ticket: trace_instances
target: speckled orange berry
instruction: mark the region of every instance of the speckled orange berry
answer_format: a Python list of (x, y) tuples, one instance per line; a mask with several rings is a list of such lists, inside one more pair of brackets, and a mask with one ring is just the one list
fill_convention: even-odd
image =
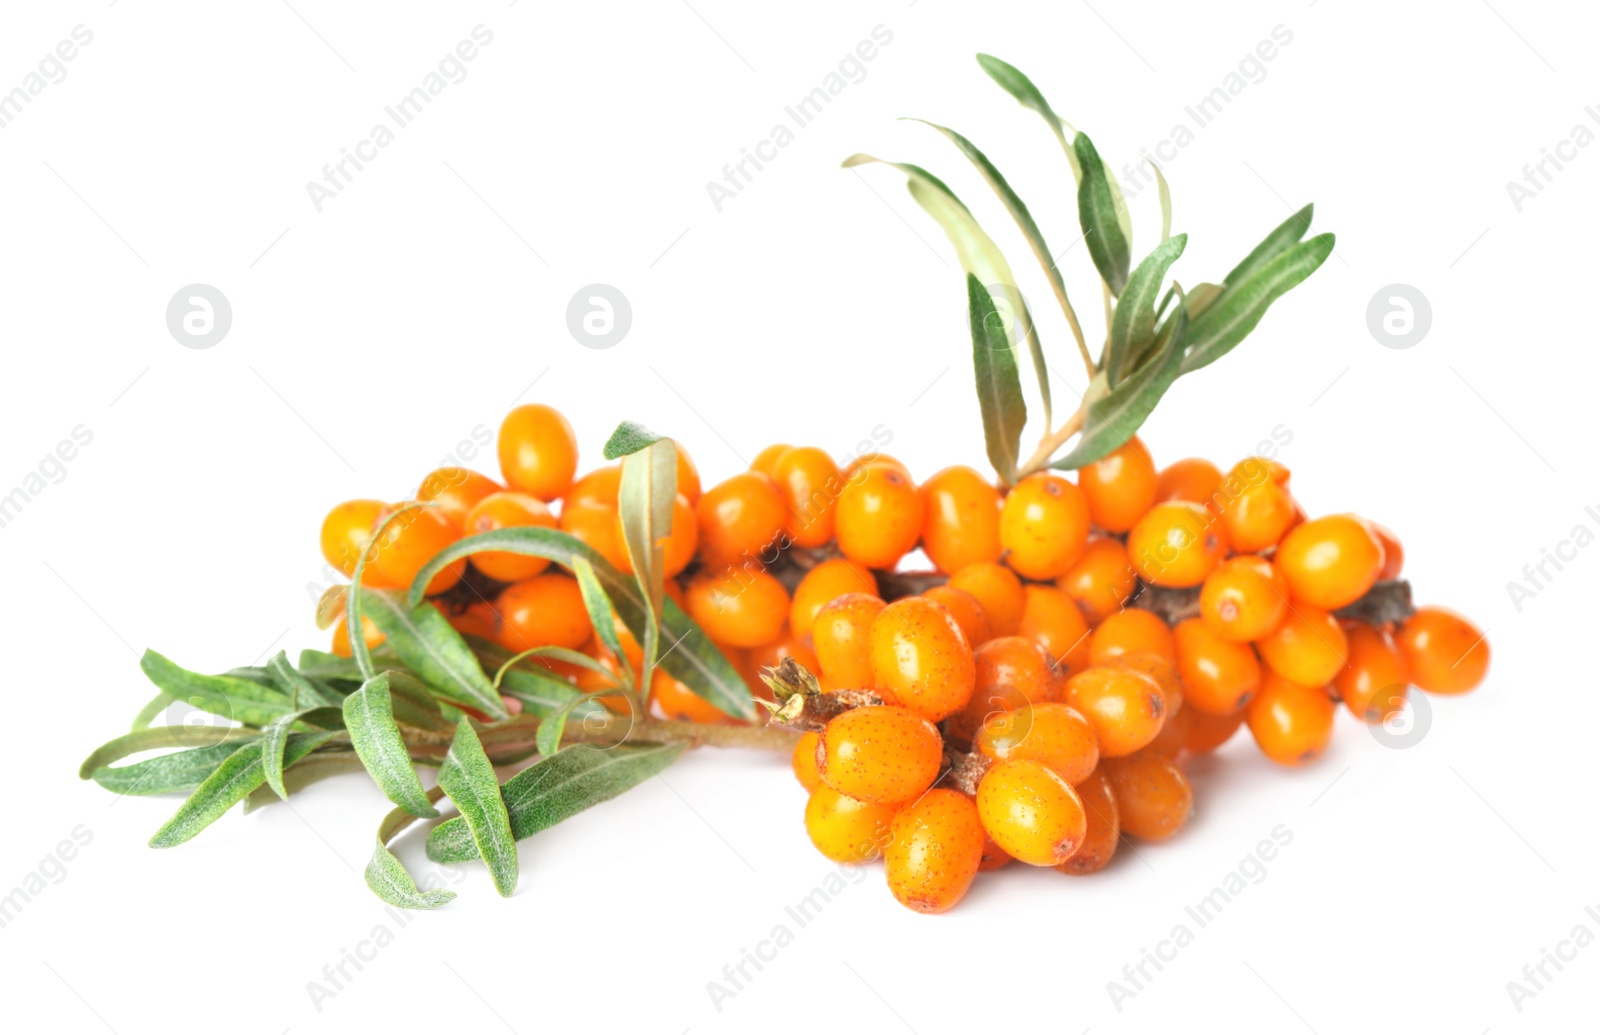
[(854, 708), (830, 720), (822, 732), (818, 752), (818, 768), (824, 782), (841, 793), (867, 802), (904, 802), (928, 788), (940, 773), (943, 745), (937, 729), (923, 717), (904, 707), (886, 705)]

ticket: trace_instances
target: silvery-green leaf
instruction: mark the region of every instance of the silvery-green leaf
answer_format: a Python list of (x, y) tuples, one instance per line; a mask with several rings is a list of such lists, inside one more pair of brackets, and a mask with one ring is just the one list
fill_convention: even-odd
[(1130, 264), (1130, 242), (1122, 222), (1126, 219), (1125, 203), (1119, 212), (1120, 192), (1087, 134), (1079, 132), (1074, 139), (1074, 148), (1083, 173), (1077, 194), (1080, 222), (1091, 257), (1103, 280), (1114, 295), (1120, 295), (1127, 281)]
[[(365, 773), (364, 765), (353, 751), (322, 751), (306, 756), (293, 765), (285, 767), (283, 782), (286, 792), (293, 795), (311, 784), (335, 775), (360, 772)], [(277, 794), (271, 787), (263, 785), (252, 791), (245, 800), (244, 810), (246, 814), (280, 800)]]
[[(261, 752), (256, 744), (247, 743), (224, 760), (193, 792), (176, 813), (150, 840), (150, 847), (167, 848), (186, 842), (212, 823), (264, 782)], [(292, 764), (335, 735), (331, 732), (292, 734), (285, 750), (286, 763)]]
[(1182, 362), (1181, 373), (1189, 373), (1210, 364), (1236, 346), (1257, 324), (1271, 303), (1311, 275), (1326, 259), (1334, 247), (1334, 234), (1322, 234), (1292, 246), (1256, 268), (1242, 281), (1228, 284), (1222, 294), (1189, 327), (1187, 353)]
[[(502, 668), (514, 656), (501, 646), (468, 636), (467, 640), (485, 669), (499, 672), (499, 691), (518, 700), (524, 705), (524, 714), (546, 718), (583, 695), (570, 682), (551, 671), (537, 666)], [(593, 715), (602, 717), (606, 709), (597, 701), (588, 701), (575, 705), (573, 712), (574, 717)]]
[(1311, 225), (1314, 212), (1314, 204), (1308, 204), (1280, 224), (1225, 277), (1222, 283), (1226, 286), (1233, 286), (1241, 283), (1256, 271), (1301, 241)]
[(204, 675), (186, 670), (153, 650), (147, 650), (141, 658), (141, 668), (152, 683), (171, 697), (212, 714), (250, 726), (261, 726), (291, 710), (289, 699), (277, 690), (251, 680), (231, 675)]
[(1052, 463), (1052, 467), (1060, 469), (1076, 469), (1103, 457), (1123, 444), (1134, 435), (1178, 375), (1183, 349), (1187, 316), (1186, 310), (1180, 304), (1158, 337), (1158, 347), (1155, 353), (1113, 390), (1090, 405), (1082, 433), (1074, 449), (1065, 457)]
[[(383, 901), (403, 909), (435, 909), (454, 899), (455, 893), (447, 889), (438, 889), (422, 892), (402, 863), (388, 848), (390, 842), (413, 823), (417, 817), (401, 807), (388, 812), (378, 829), (374, 853), (365, 870), (365, 880), (370, 889)], [(442, 788), (434, 788), (427, 796), (430, 806), (445, 794)]]
[(97, 770), (123, 758), (146, 751), (167, 748), (193, 748), (226, 743), (239, 744), (257, 739), (257, 731), (241, 727), (205, 726), (153, 726), (120, 736), (100, 746), (80, 764), (79, 777), (86, 780), (92, 778)]
[(642, 424), (631, 421), (622, 421), (614, 431), (603, 447), (602, 454), (606, 460), (615, 460), (643, 449), (663, 439)]
[(1125, 366), (1131, 370), (1134, 363), (1154, 341), (1156, 314), (1155, 302), (1170, 268), (1186, 247), (1186, 235), (1179, 235), (1160, 244), (1140, 264), (1131, 275), (1115, 309), (1105, 352), (1105, 370), (1109, 387), (1114, 388), (1121, 382)]
[(437, 816), (412, 765), (411, 759), (394, 719), (388, 673), (379, 673), (344, 701), (343, 712), (352, 745), (377, 785), (392, 802), (418, 816), (427, 817)]
[(402, 664), (439, 695), (458, 705), (468, 707), (498, 719), (508, 717), (504, 704), (458, 632), (438, 609), (426, 603), (408, 606), (400, 590), (363, 590), (360, 594), (367, 615), (385, 636), (385, 642)]
[(297, 708), (313, 707), (317, 705), (338, 706), (342, 703), (342, 698), (303, 675), (291, 665), (285, 653), (281, 651), (268, 661), (266, 668), (281, 691), (289, 697)]
[(105, 789), (121, 795), (151, 795), (193, 791), (227, 759), (239, 749), (244, 741), (236, 739), (207, 746), (171, 753), (124, 766), (102, 766), (92, 772), (91, 777)]
[(505, 898), (514, 892), (518, 878), (518, 856), (498, 778), (469, 719), (461, 719), (449, 751), (438, 773), (438, 785), (444, 789), (466, 823), (478, 853), (487, 863), (499, 893)]
[(343, 726), (341, 709), (324, 705), (319, 705), (279, 717), (263, 729), (261, 750), (265, 781), (282, 799), (288, 796), (283, 781), (285, 759), (284, 755), (288, 740), (295, 724), (303, 721), (327, 729), (337, 729)]
[(990, 296), (975, 276), (968, 274), (969, 309), (976, 381), (989, 459), (1003, 482), (1010, 485), (1015, 479), (1021, 434), (1026, 421), (1026, 406), (1022, 395), (1015, 354), (1006, 340), (1001, 322)]
[(1157, 182), (1161, 219), (1160, 242), (1164, 243), (1171, 237), (1172, 205), (1169, 185), (1161, 169), (1155, 162), (1151, 161), (1150, 164)]
[[(629, 681), (633, 680), (632, 667), (616, 630), (611, 603), (587, 559), (578, 557), (573, 560), (572, 570), (580, 589), (581, 596), (595, 634), (606, 648), (612, 652)], [(596, 666), (603, 671), (603, 666)]]
[(648, 689), (660, 643), (660, 616), (664, 594), (664, 544), (671, 534), (677, 490), (677, 449), (671, 439), (663, 439), (623, 458), (619, 490), (619, 512), (625, 547), (646, 608), (639, 687)]
[(440, 731), (453, 729), (454, 719), (447, 720), (441, 703), (427, 686), (407, 671), (398, 669), (379, 669), (388, 676), (392, 713), (398, 723), (421, 730)]
[(154, 720), (158, 716), (175, 700), (164, 692), (160, 692), (138, 712), (130, 726), (130, 731), (135, 732), (148, 728)]

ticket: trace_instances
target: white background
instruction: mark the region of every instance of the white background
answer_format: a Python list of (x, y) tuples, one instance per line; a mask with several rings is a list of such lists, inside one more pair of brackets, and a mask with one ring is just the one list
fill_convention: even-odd
[[(250, 4), (11, 4), (0, 32), (0, 89), (11, 89), (80, 23), (94, 39), (0, 134), (4, 377), (0, 491), (10, 491), (78, 424), (94, 439), (0, 535), (4, 571), (10, 813), (0, 845), (0, 892), (24, 881), (79, 824), (93, 839), (0, 934), (7, 1026), (113, 1032), (453, 1030), (968, 1031), (993, 1023), (1046, 1031), (1568, 1031), (1594, 1026), (1600, 949), (1590, 945), (1518, 1012), (1506, 985), (1581, 924), (1600, 936), (1593, 804), (1595, 549), (1586, 550), (1518, 611), (1506, 587), (1581, 524), (1600, 531), (1592, 426), (1594, 234), (1600, 148), (1588, 147), (1518, 212), (1506, 189), (1600, 104), (1593, 13), (1562, 3), (908, 3), (368, 4), (261, 0)], [(802, 931), (783, 912), (836, 869), (809, 846), (787, 760), (702, 750), (640, 789), (524, 844), (520, 892), (501, 902), (480, 868), (455, 874), (455, 903), (399, 928), (360, 880), (385, 801), (362, 777), (343, 777), (162, 853), (143, 846), (177, 802), (112, 796), (74, 777), (79, 758), (120, 731), (150, 694), (135, 661), (146, 645), (207, 671), (321, 644), (306, 587), (322, 578), (316, 526), (331, 503), (354, 496), (404, 497), (427, 470), (520, 399), (557, 403), (576, 425), (589, 463), (618, 419), (639, 419), (682, 440), (714, 483), (771, 441), (814, 442), (843, 455), (880, 423), (919, 478), (948, 463), (984, 465), (960, 276), (948, 245), (887, 169), (839, 170), (855, 150), (918, 162), (943, 175), (1008, 249), (1040, 316), (1060, 400), (1083, 388), (1066, 329), (1018, 235), (968, 165), (913, 114), (960, 128), (1004, 169), (1045, 229), (1093, 336), (1100, 322), (1065, 165), (1049, 133), (981, 75), (971, 55), (990, 50), (1021, 66), (1118, 169), (1155, 146), (1278, 25), (1294, 38), (1167, 169), (1189, 251), (1173, 273), (1186, 284), (1218, 278), (1293, 207), (1316, 200), (1316, 228), (1338, 232), (1338, 253), (1227, 360), (1179, 383), (1143, 434), (1160, 463), (1195, 453), (1229, 464), (1282, 424), (1297, 494), (1312, 513), (1354, 509), (1399, 531), (1420, 601), (1452, 604), (1487, 626), (1496, 657), (1487, 685), (1466, 699), (1435, 700), (1429, 734), (1412, 750), (1389, 750), (1343, 713), (1330, 755), (1304, 772), (1273, 769), (1244, 737), (1193, 771), (1198, 810), (1182, 836), (1081, 881), (1013, 864), (940, 919), (903, 910), (868, 869)], [(305, 189), (481, 23), (494, 42), (321, 213)], [(894, 35), (852, 84), (719, 214), (705, 190), (879, 24)], [(1294, 838), (1251, 886), (1119, 1012), (1106, 989), (1281, 823)], [(595, 281), (626, 292), (635, 322), (615, 349), (582, 349), (566, 329), (567, 300)], [(1432, 330), (1414, 349), (1382, 348), (1366, 328), (1368, 300), (1391, 283), (1413, 284), (1432, 302)], [(231, 299), (233, 328), (208, 351), (180, 347), (163, 321), (173, 292), (201, 281)], [(796, 937), (719, 1012), (706, 987), (783, 922)], [(306, 987), (382, 924), (396, 937), (319, 1012)], [(1155, 241), (1154, 191), (1132, 200), (1139, 255)], [(401, 852), (419, 874), (430, 868), (413, 837)]]

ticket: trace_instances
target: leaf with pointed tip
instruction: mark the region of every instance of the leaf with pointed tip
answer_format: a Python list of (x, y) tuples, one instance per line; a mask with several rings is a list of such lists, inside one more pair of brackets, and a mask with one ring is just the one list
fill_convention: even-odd
[(1014, 351), (1008, 347), (1000, 320), (990, 296), (975, 276), (968, 274), (969, 308), (976, 380), (988, 457), (1003, 482), (1010, 485), (1015, 479), (1021, 433), (1026, 422), (1026, 407), (1022, 395)]
[(138, 712), (130, 726), (130, 731), (135, 732), (149, 728), (154, 719), (162, 713), (169, 705), (173, 703), (174, 699), (163, 691), (159, 693)]
[(1319, 235), (1290, 247), (1254, 270), (1241, 282), (1228, 284), (1223, 292), (1189, 327), (1187, 350), (1180, 372), (1186, 374), (1205, 367), (1228, 352), (1253, 330), (1272, 303), (1315, 272), (1332, 252), (1335, 241), (1334, 234)]
[[(437, 909), (454, 899), (455, 893), (447, 889), (420, 890), (402, 863), (388, 848), (390, 842), (413, 823), (417, 817), (403, 808), (397, 808), (388, 813), (380, 824), (377, 834), (375, 851), (366, 868), (364, 876), (368, 887), (384, 902), (403, 909)], [(436, 803), (444, 794), (443, 788), (437, 787), (427, 793), (429, 803)]]
[(261, 726), (291, 710), (289, 698), (273, 688), (236, 675), (204, 675), (186, 670), (153, 650), (147, 650), (141, 658), (140, 665), (146, 676), (162, 691), (175, 699), (212, 714), (250, 726)]
[(402, 664), (438, 695), (458, 705), (473, 709), (498, 719), (509, 717), (504, 704), (458, 632), (438, 609), (426, 603), (408, 607), (400, 590), (363, 590), (360, 594), (368, 616), (385, 636), (385, 645), (391, 648)]
[[(677, 448), (670, 439), (663, 439), (623, 458), (619, 490), (619, 511), (625, 549), (646, 608), (639, 687), (642, 696), (649, 686), (660, 645), (660, 616), (664, 594), (664, 545), (671, 534), (677, 490)], [(608, 602), (606, 623), (611, 624)]]
[(1005, 61), (986, 54), (979, 54), (976, 59), (984, 71), (1024, 107), (1037, 113), (1043, 118), (1058, 140), (1066, 156), (1076, 184), (1082, 180), (1081, 167), (1068, 134), (1076, 135), (1076, 131), (1053, 110), (1043, 95), (1026, 75)]
[(453, 728), (454, 720), (446, 718), (443, 706), (428, 687), (406, 670), (380, 668), (380, 672), (388, 676), (392, 713), (397, 722), (420, 730), (443, 731)]
[(283, 782), (285, 761), (284, 754), (289, 737), (296, 723), (305, 722), (327, 729), (336, 730), (343, 727), (342, 710), (331, 706), (319, 705), (282, 716), (264, 727), (261, 746), (264, 776), (267, 784), (282, 798), (288, 798)]
[(318, 705), (339, 706), (342, 702), (342, 698), (304, 676), (290, 664), (285, 652), (281, 651), (270, 659), (266, 667), (276, 684), (298, 708), (306, 708)]
[(1171, 237), (1172, 205), (1170, 190), (1168, 183), (1160, 168), (1155, 162), (1150, 161), (1157, 182), (1159, 203), (1161, 215), (1160, 241), (1164, 243)]
[(353, 747), (377, 785), (392, 802), (418, 816), (427, 817), (437, 816), (412, 765), (411, 759), (394, 719), (388, 673), (379, 673), (346, 699), (343, 706), (343, 714)]
[(1122, 222), (1127, 216), (1118, 210), (1120, 193), (1087, 134), (1079, 132), (1074, 139), (1074, 148), (1082, 170), (1082, 176), (1078, 191), (1078, 202), (1080, 222), (1091, 257), (1103, 280), (1114, 295), (1120, 295), (1128, 280), (1130, 261), (1130, 244)]
[(205, 726), (153, 726), (120, 736), (100, 746), (81, 763), (79, 771), (80, 779), (90, 779), (103, 767), (133, 754), (165, 748), (193, 748), (228, 743), (238, 745), (248, 740), (253, 741), (258, 735), (256, 731), (241, 727)]
[(606, 460), (615, 460), (643, 449), (663, 439), (642, 424), (631, 421), (622, 421), (614, 431), (603, 447), (603, 455)]
[[(365, 680), (355, 659), (313, 649), (306, 649), (301, 651), (295, 667), (304, 678), (323, 683), (353, 683), (357, 686)], [(381, 646), (369, 653), (376, 670), (401, 668), (399, 660), (387, 647)]]
[[(499, 672), (499, 691), (518, 700), (524, 705), (524, 713), (540, 717), (552, 715), (572, 700), (584, 696), (570, 682), (546, 668), (536, 666), (501, 669), (515, 655), (496, 644), (468, 636), (467, 641), (485, 669)], [(592, 701), (575, 705), (573, 716), (603, 715), (606, 711), (600, 703)], [(588, 662), (593, 660), (581, 654)]]
[(470, 720), (463, 718), (459, 724), (448, 753), (438, 773), (438, 785), (444, 789), (466, 823), (479, 855), (486, 861), (500, 895), (507, 898), (514, 892), (518, 879), (518, 855), (499, 781)]
[(1107, 342), (1104, 361), (1108, 387), (1114, 388), (1121, 382), (1125, 367), (1131, 370), (1155, 339), (1156, 301), (1169, 269), (1182, 254), (1188, 237), (1181, 234), (1160, 244), (1144, 259), (1130, 276), (1125, 289), (1117, 303)]
[(1233, 286), (1241, 283), (1256, 271), (1301, 241), (1309, 230), (1314, 214), (1314, 204), (1307, 204), (1280, 224), (1223, 279), (1224, 286)]
[[(329, 777), (348, 773), (365, 772), (364, 766), (354, 751), (325, 751), (314, 753), (303, 758), (293, 765), (285, 767), (283, 782), (288, 793), (292, 795), (312, 784)], [(252, 791), (245, 800), (244, 813), (248, 814), (270, 804), (281, 800), (271, 787), (263, 785)]]
[(94, 770), (90, 775), (101, 787), (118, 794), (140, 796), (179, 792), (190, 793), (196, 788), (230, 756), (239, 749), (243, 740), (230, 740), (218, 743), (163, 755), (125, 766), (103, 766)]
[[(150, 840), (150, 846), (156, 848), (172, 847), (190, 840), (264, 782), (262, 755), (256, 744), (247, 743), (224, 760), (194, 791), (177, 812)], [(291, 735), (285, 750), (286, 761), (292, 764), (334, 736), (333, 731)]]
[(1185, 308), (1178, 306), (1158, 337), (1159, 349), (1113, 390), (1089, 406), (1084, 428), (1076, 446), (1067, 456), (1050, 464), (1055, 469), (1077, 469), (1103, 457), (1119, 447), (1135, 434), (1178, 375), (1182, 356), (1187, 316)]
[(592, 627), (601, 644), (611, 651), (630, 683), (633, 679), (632, 665), (617, 633), (612, 606), (591, 565), (585, 558), (577, 557), (573, 560), (572, 570), (580, 589), (580, 593)]

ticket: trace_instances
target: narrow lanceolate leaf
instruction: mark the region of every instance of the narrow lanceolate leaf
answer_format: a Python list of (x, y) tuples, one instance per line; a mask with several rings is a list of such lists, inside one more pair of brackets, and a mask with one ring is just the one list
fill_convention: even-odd
[(352, 745), (380, 789), (395, 804), (421, 817), (437, 816), (415, 771), (393, 715), (388, 673), (379, 673), (344, 701), (343, 710)]
[(1042, 117), (1057, 138), (1065, 153), (1073, 174), (1075, 184), (1081, 181), (1081, 168), (1070, 138), (1077, 132), (1055, 113), (1043, 95), (1026, 75), (1005, 61), (986, 54), (979, 54), (976, 59), (985, 72), (1024, 107), (1037, 113)]
[(257, 735), (256, 731), (240, 727), (206, 726), (195, 727), (179, 726), (153, 726), (120, 736), (102, 745), (89, 755), (80, 766), (79, 775), (81, 779), (90, 780), (99, 769), (128, 756), (146, 751), (167, 748), (193, 748), (228, 743), (236, 747), (246, 741), (254, 741)]
[(125, 766), (103, 766), (91, 772), (91, 776), (101, 787), (120, 795), (151, 795), (193, 791), (230, 756), (240, 749), (242, 742), (238, 739), (172, 753)]
[(297, 708), (310, 708), (318, 705), (337, 706), (341, 704), (342, 698), (304, 676), (291, 665), (285, 653), (281, 651), (268, 661), (266, 668), (276, 684)]
[[(428, 561), (413, 583), (408, 602), (419, 602), (429, 580), (448, 564), (479, 551), (492, 550), (543, 557), (570, 568), (573, 559), (580, 556), (588, 560), (621, 619), (640, 642), (644, 640), (648, 610), (633, 578), (622, 574), (593, 549), (565, 532), (540, 527), (526, 526), (498, 530), (460, 539)], [(664, 646), (659, 663), (663, 669), (727, 715), (748, 719), (756, 717), (753, 700), (740, 674), (698, 627), (669, 597), (662, 604), (661, 631)]]
[(1155, 337), (1156, 301), (1171, 266), (1182, 253), (1186, 245), (1186, 235), (1180, 235), (1158, 245), (1138, 266), (1129, 278), (1127, 285), (1117, 303), (1108, 338), (1104, 362), (1108, 386), (1114, 388), (1120, 383), (1125, 371), (1133, 369), (1137, 361), (1153, 343)]
[(623, 421), (613, 432), (603, 447), (603, 457), (608, 460), (615, 460), (648, 447), (663, 438), (638, 422)]
[[(517, 840), (525, 839), (599, 803), (609, 800), (660, 772), (680, 755), (684, 744), (623, 745), (606, 750), (579, 743), (535, 763), (507, 781), (501, 791), (507, 806), (512, 833)], [(448, 820), (431, 830), (426, 847), (429, 858), (442, 863), (466, 861), (478, 857), (478, 848), (466, 823), (459, 817)]]
[(351, 595), (361, 597), (367, 615), (385, 636), (385, 642), (402, 664), (443, 698), (500, 719), (508, 717), (506, 709), (470, 650), (442, 612), (426, 603), (409, 606), (399, 590), (364, 590)]
[(186, 670), (154, 651), (147, 649), (140, 661), (141, 668), (152, 683), (171, 697), (212, 714), (251, 726), (261, 726), (291, 710), (289, 698), (275, 688), (235, 675), (203, 675)]
[[(576, 578), (589, 620), (597, 638), (613, 655), (621, 667), (625, 677), (631, 684), (634, 680), (632, 666), (616, 629), (612, 605), (588, 560), (580, 557), (574, 559), (572, 570)], [(647, 685), (641, 680), (638, 685)]]
[(1026, 407), (1022, 396), (1015, 354), (1007, 341), (992, 299), (976, 277), (968, 274), (969, 307), (976, 381), (989, 459), (1003, 482), (1010, 485), (1015, 479), (1021, 434), (1026, 421)]
[(164, 692), (160, 692), (138, 712), (130, 726), (130, 730), (135, 732), (148, 728), (154, 720), (158, 716), (175, 700)]
[(1154, 161), (1149, 161), (1157, 182), (1161, 219), (1160, 241), (1164, 243), (1171, 237), (1172, 205), (1170, 190), (1168, 183), (1160, 168)]
[[(546, 718), (584, 695), (565, 679), (546, 669), (536, 666), (506, 668), (499, 677), (499, 691), (518, 700), (524, 705), (524, 713)], [(514, 656), (496, 644), (467, 637), (469, 644), (486, 669), (498, 672)], [(587, 701), (573, 706), (574, 717), (593, 715), (602, 718), (606, 710), (598, 701)]]
[(1113, 390), (1090, 405), (1082, 434), (1073, 450), (1050, 466), (1061, 469), (1076, 469), (1103, 457), (1120, 446), (1135, 434), (1178, 375), (1187, 323), (1186, 310), (1179, 304), (1158, 337), (1158, 347), (1155, 353)]
[[(300, 674), (311, 680), (324, 683), (346, 683), (355, 684), (351, 689), (359, 686), (364, 680), (359, 667), (353, 659), (313, 649), (301, 650), (296, 666)], [(377, 670), (399, 668), (400, 662), (386, 645), (371, 651), (369, 657)]]
[[(390, 842), (413, 823), (417, 817), (403, 809), (395, 809), (386, 815), (377, 832), (375, 851), (365, 870), (365, 879), (368, 886), (382, 901), (403, 909), (433, 909), (443, 906), (455, 897), (455, 893), (447, 889), (420, 890), (414, 880), (401, 862), (388, 848)], [(428, 792), (427, 801), (436, 803), (444, 793), (441, 787)]]
[(1122, 222), (1126, 215), (1118, 212), (1119, 192), (1090, 139), (1080, 131), (1074, 139), (1074, 146), (1082, 171), (1078, 194), (1080, 224), (1093, 261), (1103, 280), (1114, 295), (1120, 295), (1128, 279), (1130, 263), (1130, 243)]
[[(150, 846), (156, 848), (172, 847), (190, 840), (264, 782), (261, 751), (253, 742), (239, 748), (219, 765), (193, 792), (176, 813), (151, 839)], [(285, 750), (286, 763), (292, 764), (335, 735), (331, 732), (296, 734), (291, 736)]]
[(625, 547), (647, 610), (639, 686), (642, 695), (649, 686), (660, 644), (660, 616), (664, 594), (664, 544), (671, 534), (677, 490), (677, 449), (670, 439), (663, 439), (623, 458), (619, 492), (619, 512)]
[(1303, 281), (1321, 265), (1333, 250), (1335, 239), (1332, 233), (1319, 235), (1289, 248), (1259, 267), (1241, 282), (1228, 284), (1222, 293), (1189, 328), (1187, 352), (1182, 362), (1181, 373), (1188, 373), (1210, 364), (1236, 346), (1258, 323), (1272, 302)]
[(1224, 278), (1223, 285), (1231, 287), (1241, 283), (1255, 272), (1301, 241), (1309, 230), (1314, 212), (1314, 204), (1308, 204), (1279, 225)]
[(502, 797), (499, 780), (469, 719), (463, 719), (459, 724), (448, 753), (438, 773), (438, 785), (445, 790), (465, 821), (478, 853), (487, 863), (501, 897), (508, 897), (514, 892), (518, 879), (518, 856), (505, 801)]
[[(285, 767), (283, 783), (288, 793), (293, 795), (311, 784), (335, 775), (365, 771), (358, 755), (351, 751), (325, 751), (314, 753), (301, 759), (294, 765)], [(262, 807), (280, 800), (276, 792), (270, 787), (263, 785), (252, 791), (245, 801), (244, 812), (248, 814)]]
[(285, 749), (291, 733), (296, 723), (304, 722), (327, 729), (336, 729), (343, 726), (341, 709), (328, 706), (316, 706), (279, 717), (263, 729), (261, 749), (264, 775), (267, 785), (281, 797), (287, 799), (287, 791), (284, 786)]
[(1202, 314), (1219, 298), (1225, 289), (1223, 285), (1205, 282), (1196, 285), (1186, 296), (1185, 305), (1190, 323), (1197, 319)]
[(389, 678), (392, 712), (397, 722), (421, 730), (440, 731), (449, 729), (453, 724), (445, 719), (441, 705), (427, 686), (406, 671), (395, 669), (381, 669)]

